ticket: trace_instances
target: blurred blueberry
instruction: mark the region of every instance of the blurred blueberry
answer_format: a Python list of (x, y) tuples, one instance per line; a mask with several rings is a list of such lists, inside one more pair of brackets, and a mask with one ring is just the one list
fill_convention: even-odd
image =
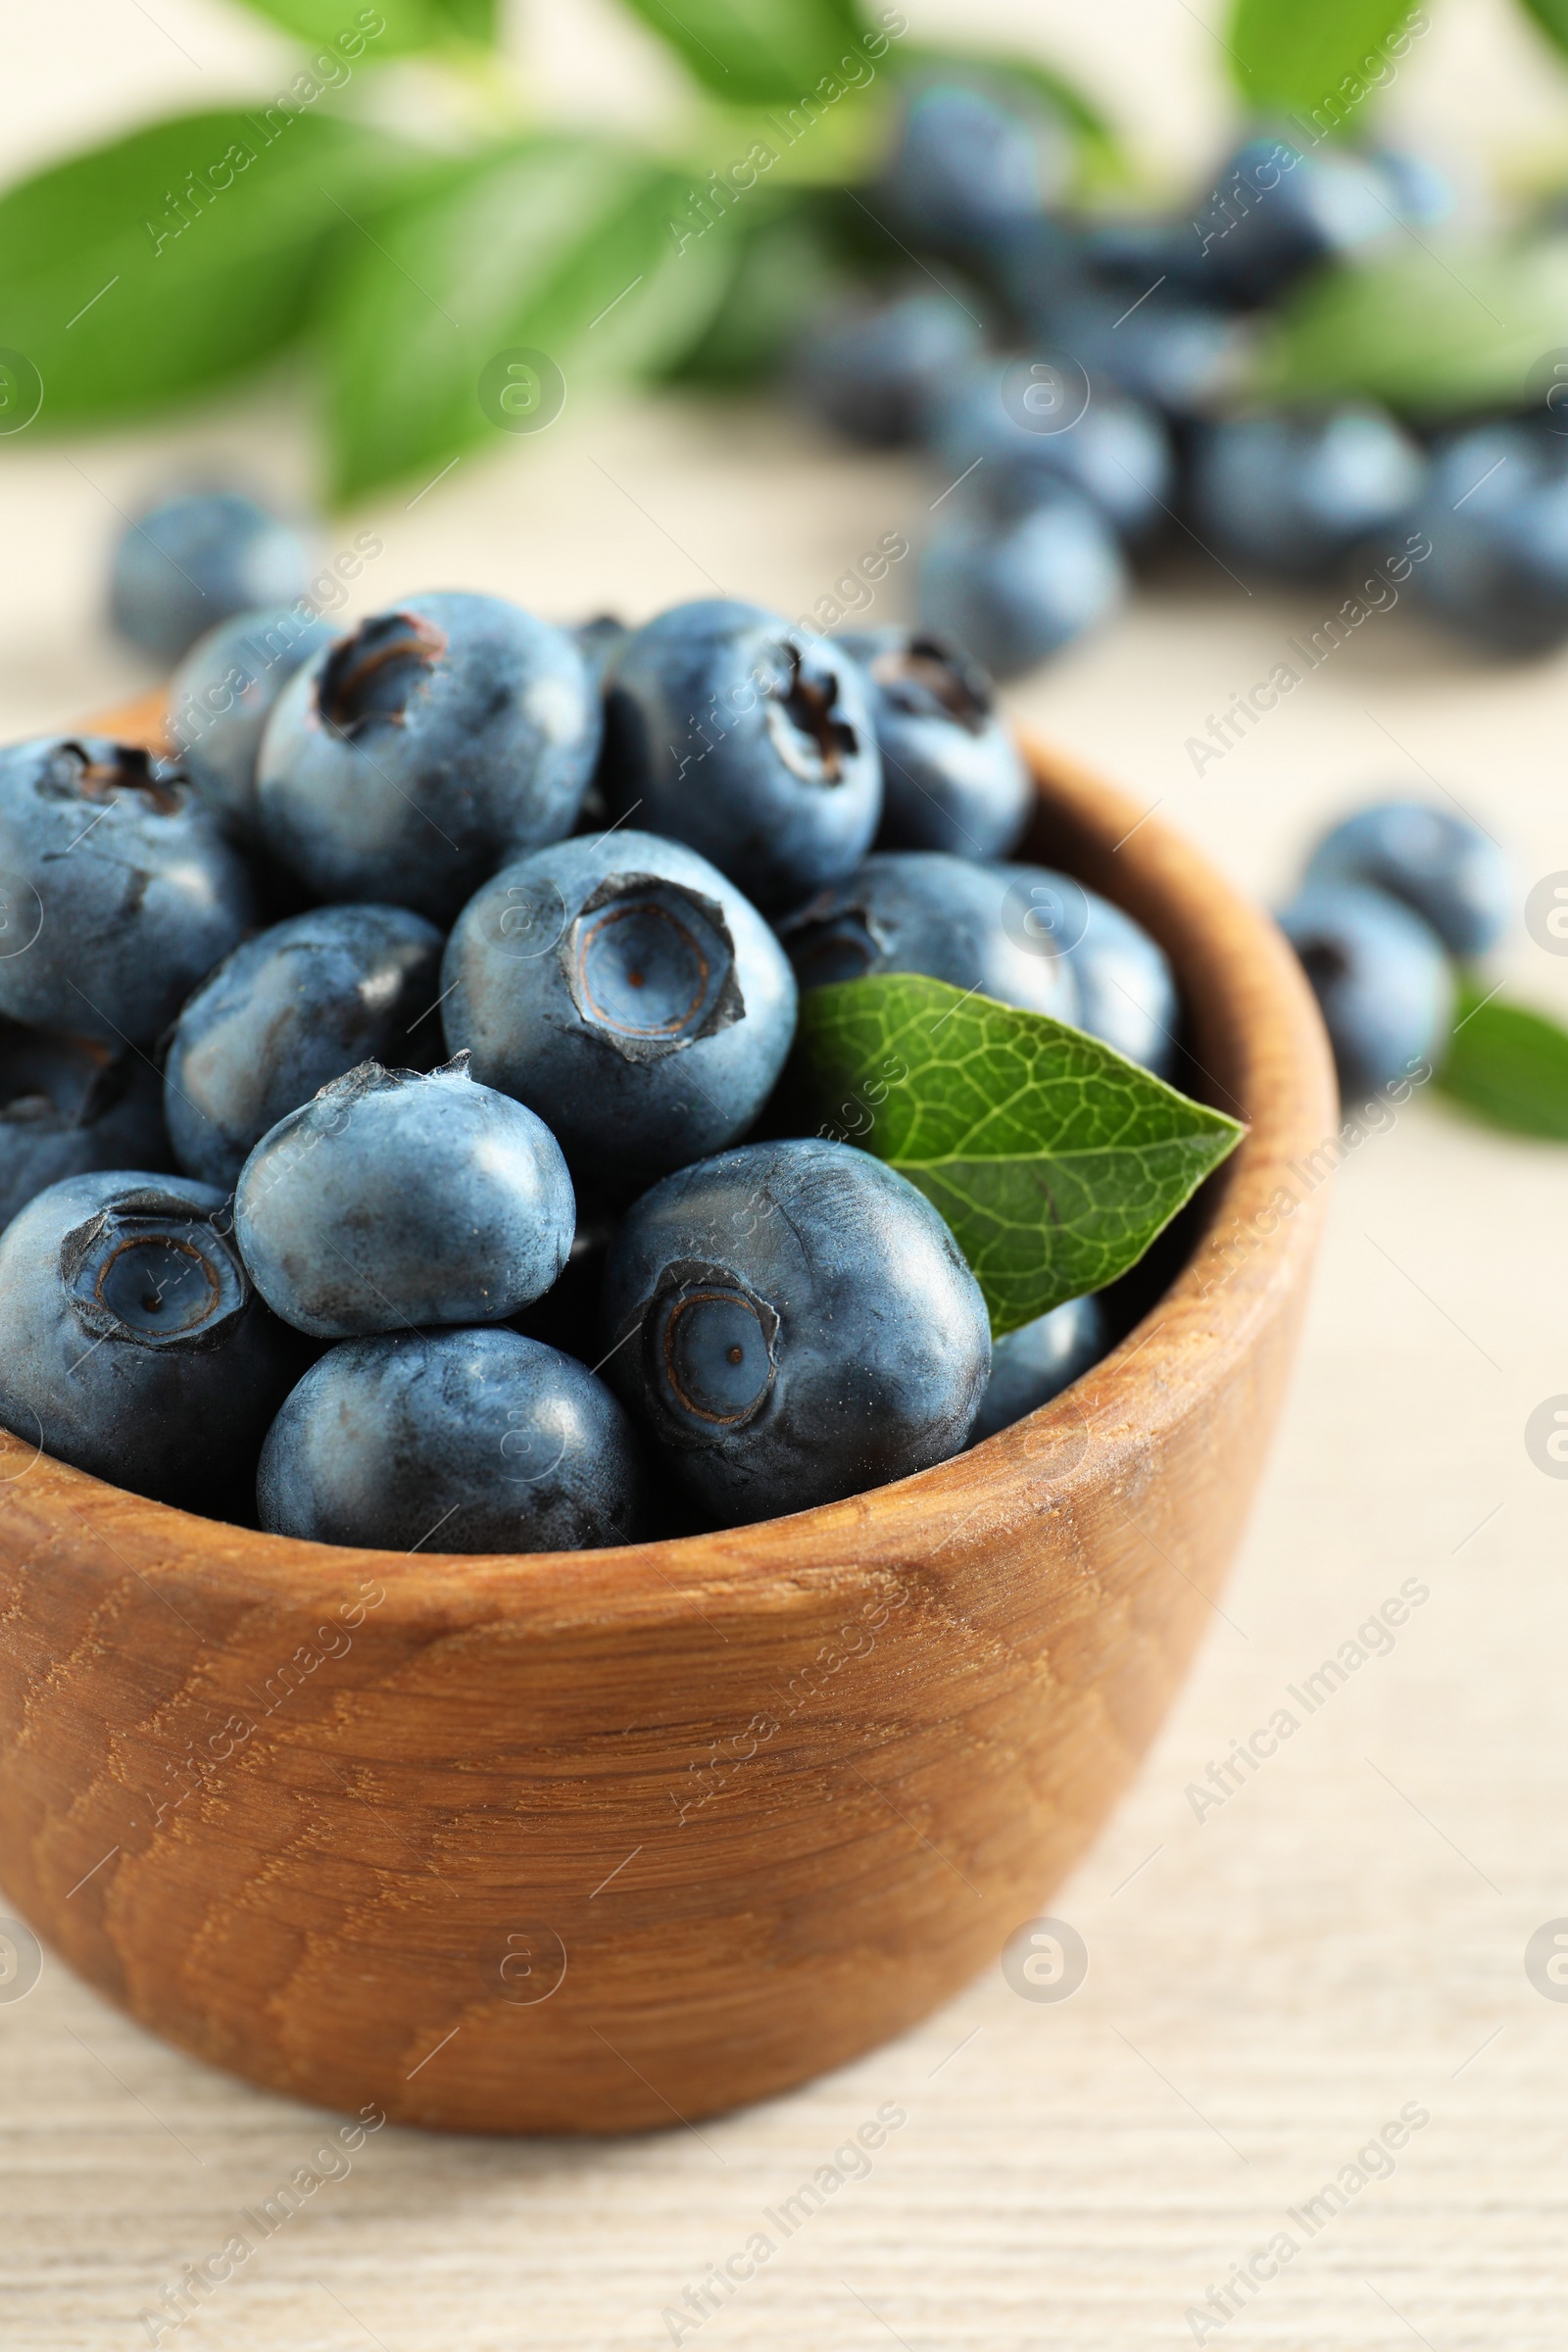
[(320, 1088), (366, 1061), (425, 1068), (441, 1057), (440, 1023), (433, 1016), (443, 944), (440, 933), (407, 908), (355, 905), (318, 908), (284, 921), (245, 941), (185, 1003), (174, 1030), (165, 1069), (165, 1113), (179, 1165), (189, 1174), (230, 1190), (252, 1149), (285, 1115), (309, 1101)]
[(1317, 148), (1307, 151), (1267, 135), (1248, 140), (1220, 169), (1214, 189), (1202, 197), (1195, 211), (1199, 240), (1215, 288), (1236, 301), (1257, 305), (1268, 303), (1308, 268), (1344, 256), (1395, 231), (1399, 220), (1393, 184), (1372, 160), (1351, 150)]
[(1458, 199), (1453, 180), (1433, 159), (1413, 149), (1380, 146), (1373, 148), (1371, 158), (1382, 174), (1399, 219), (1413, 228), (1440, 224), (1454, 213)]
[(862, 665), (871, 683), (873, 717), (883, 769), (884, 799), (878, 846), (885, 849), (929, 849), (976, 858), (1004, 858), (1017, 845), (1035, 809), (1036, 792), (1014, 733), (998, 711), (990, 675), (952, 641), (897, 627), (841, 634), (836, 642)]
[(949, 477), (973, 473), (973, 489), (1003, 520), (1031, 503), (1042, 481), (1048, 501), (1056, 485), (1064, 482), (1087, 496), (1123, 537), (1136, 542), (1157, 525), (1172, 494), (1174, 469), (1168, 430), (1157, 411), (1108, 386), (1093, 391), (1085, 379), (1080, 394), (1069, 379), (1076, 371), (1049, 358), (1033, 365), (1024, 359), (971, 368), (936, 414), (932, 437)]
[(796, 986), (787, 959), (762, 916), (715, 867), (679, 843), (621, 826), (597, 840), (571, 839), (502, 870), (466, 908), (452, 934), (442, 974), (446, 1033), (453, 1050), (470, 1050), (474, 1077), (532, 1106), (559, 1139), (580, 1186), (624, 1198), (677, 1166), (719, 1150), (751, 1127), (779, 1075), (795, 1033)]
[(248, 829), (255, 815), (255, 774), (262, 734), (276, 700), (291, 676), (336, 639), (337, 629), (322, 617), (288, 606), (240, 614), (206, 632), (189, 651), (172, 680), (167, 714), (168, 734), (184, 770), (205, 802), (238, 828)]
[(1090, 277), (1122, 290), (1123, 304), (1164, 292), (1167, 301), (1178, 295), (1212, 302), (1214, 292), (1204, 261), (1201, 229), (1188, 216), (1113, 215), (1084, 226), (1078, 247), (1080, 267)]
[(1010, 933), (1039, 953), (1060, 953), (1072, 973), (1079, 999), (1076, 1025), (1156, 1075), (1168, 1077), (1174, 1064), (1180, 1004), (1169, 959), (1144, 928), (1118, 906), (1065, 875), (1030, 865), (1002, 869), (1008, 884), (1007, 922)]
[(263, 1436), (304, 1360), (299, 1339), (267, 1310), (224, 1230), (225, 1196), (217, 1189), (156, 1172), (117, 1171), (71, 1176), (37, 1195), (0, 1234), (0, 1424), (56, 1458), (122, 1487), (191, 1510), (244, 1510)]
[(155, 1041), (195, 984), (232, 949), (255, 915), (252, 891), (244, 864), (182, 775), (137, 748), (87, 736), (33, 740), (0, 753), (0, 1015), (139, 1048)]
[(229, 616), (295, 602), (307, 594), (312, 557), (299, 532), (247, 497), (236, 493), (201, 492), (177, 496), (150, 508), (127, 525), (114, 551), (111, 575), (111, 616), (122, 636), (166, 664), (180, 659), (199, 637)]
[(844, 433), (873, 446), (895, 446), (918, 439), (931, 412), (974, 357), (983, 339), (980, 327), (953, 297), (934, 292), (902, 292), (884, 300), (862, 294), (811, 324), (796, 357), (796, 378), (808, 405)]
[(778, 926), (803, 990), (881, 973), (915, 972), (1075, 1025), (1079, 1020), (1078, 991), (1069, 956), (1029, 923), (1029, 879), (1042, 869), (976, 862), (934, 852), (877, 852), (848, 880), (822, 893)]
[(1319, 843), (1306, 868), (1305, 884), (1365, 883), (1396, 896), (1432, 926), (1451, 954), (1461, 957), (1479, 956), (1499, 940), (1514, 909), (1514, 890), (1508, 861), (1500, 847), (1472, 820), (1413, 801), (1395, 799), (1365, 808), (1334, 827)]
[(1455, 627), (1500, 651), (1535, 654), (1568, 639), (1568, 436), (1546, 421), (1493, 422), (1461, 433), (1439, 452), (1413, 521), (1432, 551), (1414, 569), (1411, 584), (1420, 600)]
[(1250, 323), (1163, 288), (1139, 301), (1125, 290), (1091, 290), (1070, 296), (1047, 314), (1038, 330), (1045, 339), (1072, 355), (1098, 389), (1107, 381), (1177, 421), (1205, 414), (1229, 397), (1241, 380), (1254, 337)]
[(1361, 1102), (1411, 1071), (1418, 1062), (1436, 1060), (1447, 1039), (1452, 1012), (1454, 980), (1441, 942), (1431, 927), (1398, 900), (1363, 884), (1309, 883), (1278, 917), (1315, 993), (1335, 1054), (1342, 1095), (1347, 1102)]
[(1064, 1390), (1104, 1353), (1107, 1343), (1103, 1311), (1098, 1298), (1092, 1296), (1071, 1299), (992, 1343), (992, 1374), (972, 1431), (971, 1444), (977, 1444), (1039, 1408)]
[(542, 1121), (513, 1099), (471, 1081), (465, 1057), (427, 1076), (368, 1063), (335, 1080), (270, 1129), (246, 1161), (235, 1192), (235, 1230), (247, 1268), (266, 1298), (286, 1321), (316, 1337), (340, 1338), (425, 1325), (499, 1322), (547, 1290), (567, 1260), (576, 1218), (571, 1184), (560, 1148)]
[(156, 1068), (131, 1049), (119, 1052), (94, 1041), (0, 1021), (0, 1227), (43, 1189), (68, 1177), (94, 1171), (132, 1168), (161, 1172), (174, 1165), (162, 1112), (162, 1087)]
[(1234, 417), (1200, 428), (1190, 473), (1191, 513), (1199, 534), (1224, 552), (1284, 577), (1306, 579), (1326, 573), (1365, 541), (1407, 518), (1422, 489), (1427, 465), (1419, 447), (1386, 411), (1360, 402), (1315, 413), (1277, 413)]
[(645, 828), (685, 841), (764, 909), (798, 904), (809, 891), (851, 870), (870, 844), (881, 814), (882, 779), (866, 682), (858, 667), (828, 640), (803, 634), (763, 608), (724, 598), (681, 605), (658, 616), (630, 638), (612, 663), (606, 706), (607, 738), (601, 780), (615, 815), (636, 813)]
[(627, 625), (613, 614), (605, 612), (577, 625), (569, 632), (595, 682), (602, 687), (607, 669), (615, 655), (631, 633)]
[(646, 1475), (637, 1442), (624, 1413), (605, 1385), (575, 1359), (509, 1329), (446, 1329), (346, 1341), (323, 1354), (288, 1396), (266, 1438), (256, 1486), (261, 1525), (270, 1532), (311, 1542), (441, 1553), (507, 1553), (594, 1548), (639, 1541), (647, 1516)]
[(504, 858), (569, 832), (594, 768), (603, 727), (594, 677), (572, 638), (497, 596), (433, 592), (368, 619), (318, 657), (285, 687), (266, 726), (257, 772), (257, 817), (266, 846), (319, 898), (400, 904), (446, 922)]
[(668, 1176), (632, 1207), (610, 1250), (605, 1292), (607, 1371), (676, 1477), (721, 1524), (737, 1524), (836, 1500), (946, 1460), (965, 1444), (991, 1360), (984, 1298), (942, 1218), (923, 1195), (884, 1163), (839, 1143), (793, 1139), (747, 1146)]
[(880, 191), (902, 229), (918, 243), (950, 248), (979, 244), (1039, 214), (1065, 189), (1073, 167), (1072, 143), (1064, 123), (1019, 89), (1004, 91), (986, 81), (943, 78), (917, 83), (904, 99), (894, 146)]
[(1037, 504), (1010, 524), (995, 525), (978, 510), (956, 516), (928, 545), (917, 587), (921, 628), (952, 637), (995, 675), (1007, 679), (1035, 666), (1109, 614), (1126, 595), (1127, 572), (1114, 533), (1093, 506), (1065, 485), (1054, 490), (1040, 483)]

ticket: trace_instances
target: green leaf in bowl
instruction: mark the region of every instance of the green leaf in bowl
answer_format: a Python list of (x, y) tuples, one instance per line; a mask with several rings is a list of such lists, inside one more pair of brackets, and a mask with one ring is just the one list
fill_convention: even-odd
[(1238, 1121), (1191, 1100), (1082, 1031), (921, 975), (876, 975), (810, 991), (803, 1000), (796, 1059), (804, 1101), (826, 1131), (882, 1158), (920, 1189), (943, 1214), (982, 1287), (998, 1338), (1076, 1296), (1102, 1288), (1132, 1266), (1246, 1132)]
[(1544, 1014), (1483, 992), (1468, 975), (1461, 980), (1454, 1031), (1436, 1082), (1446, 1096), (1486, 1122), (1506, 1131), (1555, 1141), (1568, 1141), (1568, 1031)]
[(172, 118), (42, 172), (0, 195), (0, 345), (24, 353), (43, 380), (43, 424), (83, 422), (133, 413), (207, 386), (256, 362), (291, 339), (305, 318), (312, 281), (326, 244), (425, 168), (420, 152), (328, 114), (261, 103), (249, 113), (231, 110)]
[(497, 356), (514, 348), (540, 352), (564, 375), (567, 399), (624, 376), (654, 372), (690, 346), (724, 292), (732, 267), (727, 215), (683, 243), (670, 224), (684, 216), (690, 185), (644, 157), (594, 139), (564, 134), (530, 139), (451, 168), (444, 182), (377, 222), (374, 237), (346, 242), (321, 291), (319, 314), (329, 371), (329, 405), (337, 490), (346, 496), (440, 464), (498, 430), (480, 405), (479, 377)]

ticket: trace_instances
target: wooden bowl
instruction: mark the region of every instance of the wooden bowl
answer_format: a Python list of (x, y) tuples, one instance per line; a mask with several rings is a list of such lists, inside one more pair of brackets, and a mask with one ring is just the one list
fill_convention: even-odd
[[(1172, 955), (1212, 1099), (1251, 1122), (1249, 1139), (1208, 1187), (1197, 1251), (1141, 1325), (1063, 1398), (944, 1466), (843, 1503), (733, 1532), (612, 1551), (510, 1557), (406, 1555), (317, 1546), (206, 1521), (116, 1490), (0, 1436), (0, 1870), (11, 1899), (72, 1967), (155, 2033), (218, 2066), (321, 2105), (454, 2130), (606, 2132), (697, 2119), (795, 2085), (907, 2029), (988, 1964), (1084, 1853), (1157, 1728), (1208, 1617), (1247, 1511), (1293, 1350), (1323, 1198), (1293, 1165), (1338, 1125), (1332, 1072), (1312, 1001), (1280, 935), (1186, 844), (1102, 782), (1034, 745), (1042, 807), (1030, 850), (1125, 905)], [(143, 740), (157, 737), (157, 702), (138, 710)]]

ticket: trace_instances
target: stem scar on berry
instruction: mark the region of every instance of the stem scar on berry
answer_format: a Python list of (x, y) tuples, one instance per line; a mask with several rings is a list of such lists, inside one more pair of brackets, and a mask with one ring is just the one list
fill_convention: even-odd
[(823, 679), (806, 674), (804, 649), (787, 639), (783, 648), (790, 664), (789, 682), (781, 687), (776, 683), (768, 689), (771, 699), (792, 723), (798, 738), (806, 738), (815, 753), (808, 770), (781, 741), (781, 748), (798, 773), (818, 773), (820, 780), (835, 784), (845, 780), (846, 760), (855, 757), (859, 746), (854, 726), (832, 714), (839, 692), (839, 679), (830, 671)]
[(420, 615), (396, 612), (369, 619), (332, 651), (322, 667), (317, 700), (324, 723), (350, 741), (377, 720), (397, 725), (406, 724), (409, 705), (446, 655), (448, 638), (442, 630)]

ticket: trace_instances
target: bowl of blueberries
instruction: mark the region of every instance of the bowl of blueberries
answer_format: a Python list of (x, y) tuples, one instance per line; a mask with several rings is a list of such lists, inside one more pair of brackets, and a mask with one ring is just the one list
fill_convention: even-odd
[[(207, 593), (195, 616), (138, 548), (121, 611), (174, 672), (168, 692), (117, 721), (0, 750), (0, 1564), (6, 1613), (0, 1862), (9, 1893), (64, 1959), (157, 2033), (276, 2090), (449, 2129), (611, 2131), (685, 2121), (788, 2087), (908, 2026), (989, 1961), (1083, 1851), (1162, 1719), (1241, 1529), (1290, 1357), (1321, 1200), (1275, 1217), (1265, 1245), (1225, 1253), (1336, 1122), (1331, 1061), (1303, 976), (1279, 931), (1132, 801), (1013, 732), (957, 642), (897, 627), (831, 639), (731, 599), (560, 628), (492, 594), (422, 592), (341, 627), (296, 593), (267, 515), (215, 525), (189, 498), (141, 531)], [(902, 974), (1023, 1015), (1164, 1102), (1193, 1098), (1247, 1125), (1243, 1142), (1125, 1273), (1007, 1328), (938, 1200), (879, 1152), (875, 1107), (846, 1136), (804, 1110), (797, 1063), (814, 995)], [(1074, 1166), (1081, 1187), (1116, 1140), (1108, 1113)], [(1070, 936), (1025, 911), (1076, 906)]]

